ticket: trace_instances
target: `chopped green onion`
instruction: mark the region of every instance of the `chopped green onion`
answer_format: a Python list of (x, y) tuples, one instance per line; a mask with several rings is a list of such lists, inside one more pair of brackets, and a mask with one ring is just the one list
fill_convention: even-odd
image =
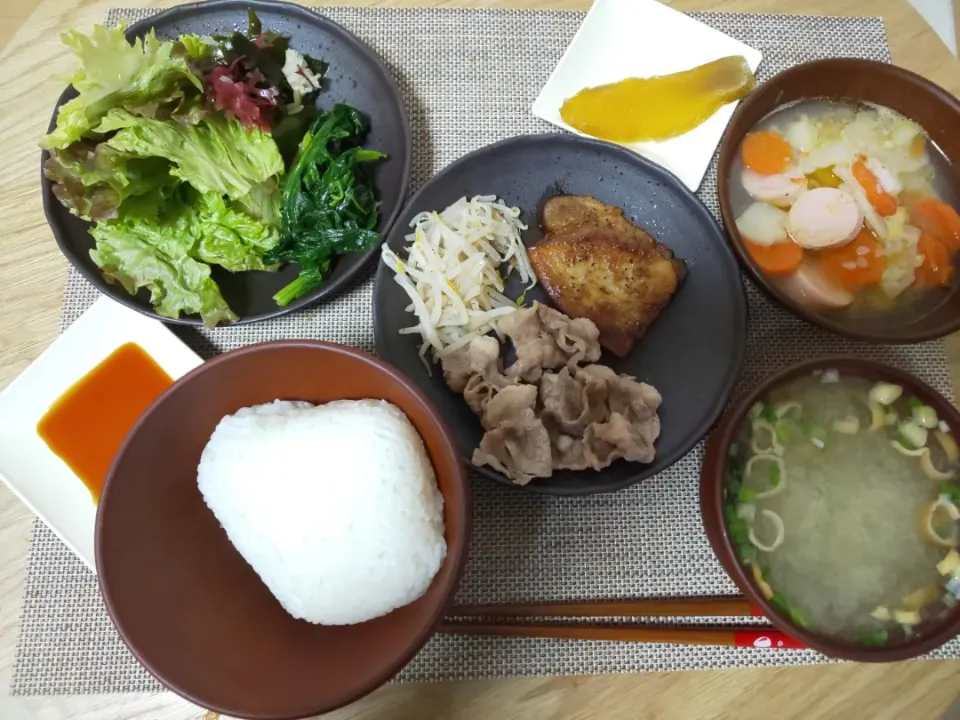
[(916, 450), (919, 448), (911, 442), (906, 436), (901, 433), (898, 437), (898, 442), (907, 450)]
[(956, 483), (947, 481), (940, 484), (939, 489), (939, 495), (945, 495), (955, 504), (960, 505), (960, 487)]
[(781, 471), (779, 463), (770, 463), (770, 481), (771, 487), (776, 487), (780, 485), (781, 479)]
[(778, 609), (785, 613), (789, 613), (789, 604), (784, 596), (778, 591), (774, 591), (773, 595), (770, 599), (771, 603)]
[(823, 449), (825, 446), (827, 438), (827, 431), (824, 427), (808, 421), (804, 426), (804, 431), (809, 441), (817, 447)]
[(934, 409), (925, 405), (921, 405), (913, 409), (913, 419), (918, 425), (925, 429), (932, 429), (937, 427), (939, 420)]
[(928, 431), (923, 427), (912, 421), (908, 421), (901, 424), (899, 428), (899, 441), (907, 450), (915, 450), (925, 446), (928, 439)]
[(908, 399), (907, 403), (909, 407), (913, 410), (923, 407), (923, 402), (918, 398), (913, 396)]
[(789, 417), (783, 417), (776, 422), (775, 427), (775, 432), (778, 439), (782, 443), (787, 443), (802, 438), (804, 433), (801, 425), (795, 418)]
[(771, 423), (775, 423), (778, 419), (777, 415), (772, 407), (764, 403), (761, 408), (760, 417), (767, 421)]
[(745, 504), (754, 502), (756, 498), (756, 493), (753, 489), (745, 487), (741, 487), (738, 493), (738, 501)]
[(888, 631), (885, 629), (877, 629), (864, 634), (859, 639), (860, 644), (868, 646), (882, 646), (886, 644), (888, 640)]

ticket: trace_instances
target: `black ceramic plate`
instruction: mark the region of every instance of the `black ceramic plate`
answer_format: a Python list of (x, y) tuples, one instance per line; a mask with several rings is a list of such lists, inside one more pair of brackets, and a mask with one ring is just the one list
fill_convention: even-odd
[[(426, 184), (403, 210), (386, 241), (400, 254), (412, 217), (424, 210), (441, 210), (464, 195), (494, 194), (522, 210), (522, 220), (530, 226), (523, 240), (529, 247), (540, 240), (539, 213), (544, 201), (557, 194), (583, 194), (622, 208), (627, 218), (649, 231), (687, 263), (689, 274), (679, 292), (627, 358), (620, 359), (605, 352), (600, 362), (656, 386), (664, 398), (660, 412), (662, 430), (653, 464), (617, 462), (602, 471), (559, 471), (549, 478), (535, 480), (525, 488), (549, 494), (576, 495), (618, 490), (662, 471), (688, 452), (707, 432), (725, 406), (736, 380), (744, 351), (747, 309), (740, 271), (718, 223), (700, 201), (671, 173), (623, 148), (567, 134), (521, 136), (486, 147), (455, 161)], [(431, 376), (418, 358), (419, 336), (399, 335), (398, 329), (415, 324), (414, 315), (405, 311), (409, 299), (394, 281), (392, 272), (381, 262), (376, 275), (374, 318), (377, 354), (400, 369), (427, 393), (454, 431), (468, 463), (483, 434), (479, 421), (460, 396), (448, 389), (437, 366)], [(516, 298), (523, 289), (515, 275), (507, 284), (506, 295)], [(550, 302), (540, 287), (527, 294), (527, 301)], [(478, 471), (505, 484), (510, 480), (486, 466)]]
[[(374, 179), (380, 203), (380, 231), (385, 233), (393, 222), (406, 195), (411, 163), (411, 136), (407, 115), (397, 83), (373, 50), (341, 26), (305, 8), (285, 3), (262, 0), (213, 0), (179, 6), (132, 25), (127, 32), (128, 38), (141, 37), (153, 28), (158, 37), (171, 39), (185, 33), (210, 34), (247, 27), (247, 9), (256, 10), (264, 28), (290, 36), (292, 49), (330, 63), (317, 103), (325, 109), (336, 103), (346, 103), (358, 108), (370, 119), (371, 129), (364, 146), (384, 151), (389, 158), (376, 164)], [(244, 324), (292, 312), (339, 290), (379, 252), (376, 248), (365, 253), (339, 257), (328, 279), (317, 288), (281, 309), (271, 297), (296, 277), (299, 268), (290, 265), (278, 273), (256, 272), (230, 273), (214, 266), (213, 275), (229, 305)], [(73, 265), (102, 292), (136, 310), (167, 322), (195, 325), (202, 324), (198, 316), (182, 316), (178, 321), (159, 317), (154, 312), (145, 289), (136, 296), (129, 296), (120, 285), (107, 283), (89, 256), (94, 241), (87, 231), (89, 224), (70, 214), (52, 194), (51, 184), (42, 176), (44, 211), (60, 248)], [(69, 87), (57, 102), (50, 128), (54, 128), (58, 107), (76, 95)]]

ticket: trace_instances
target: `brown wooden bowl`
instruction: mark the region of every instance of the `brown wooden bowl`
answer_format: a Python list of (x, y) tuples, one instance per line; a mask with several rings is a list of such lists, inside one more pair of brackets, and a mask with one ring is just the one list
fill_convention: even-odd
[(918, 634), (910, 639), (879, 647), (870, 647), (825, 636), (797, 626), (761, 593), (748, 569), (739, 562), (727, 530), (724, 514), (724, 473), (730, 447), (737, 438), (752, 406), (773, 388), (820, 370), (836, 369), (842, 375), (852, 375), (872, 381), (884, 381), (899, 384), (909, 393), (935, 409), (940, 419), (946, 422), (955, 436), (960, 436), (960, 413), (953, 404), (924, 382), (904, 371), (878, 362), (852, 357), (829, 357), (802, 362), (773, 374), (740, 399), (709, 438), (701, 473), (700, 494), (701, 515), (708, 538), (717, 557), (726, 571), (748, 599), (782, 631), (827, 656), (862, 662), (888, 662), (912, 658), (937, 648), (960, 633), (960, 604), (944, 618), (918, 627)]
[[(458, 585), (469, 535), (469, 497), (467, 479), (457, 444), (422, 393), (392, 367), (362, 351), (323, 342), (302, 340), (257, 344), (215, 357), (178, 381), (142, 416), (118, 453), (103, 490), (96, 523), (96, 560), (101, 591), (112, 619), (125, 643), (145, 668), (170, 689), (200, 705), (223, 714), (249, 718), (299, 718), (329, 711), (359, 698), (392, 678), (431, 637)], [(421, 435), (430, 456), (444, 500), (447, 555), (429, 590), (420, 599), (381, 618), (351, 626), (317, 626), (289, 616), (233, 546), (197, 489), (197, 466), (203, 449), (220, 418), (243, 407), (279, 398), (324, 402), (339, 399), (385, 398), (403, 410)]]
[(819, 310), (802, 306), (784, 294), (752, 259), (736, 226), (731, 197), (731, 174), (738, 160), (739, 149), (744, 136), (768, 115), (784, 106), (801, 100), (824, 99), (870, 102), (890, 108), (917, 122), (951, 162), (953, 187), (960, 190), (960, 100), (925, 78), (899, 67), (874, 61), (848, 58), (836, 58), (805, 63), (788, 69), (762, 84), (740, 103), (721, 141), (718, 165), (718, 194), (723, 224), (737, 257), (752, 279), (765, 293), (792, 313), (811, 323), (845, 336), (876, 343), (911, 343), (939, 338), (960, 329), (960, 285), (955, 284), (932, 300), (866, 316), (838, 310)]

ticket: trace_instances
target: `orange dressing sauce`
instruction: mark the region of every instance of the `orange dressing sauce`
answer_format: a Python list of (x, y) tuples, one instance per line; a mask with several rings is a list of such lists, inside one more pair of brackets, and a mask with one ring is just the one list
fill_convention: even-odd
[(137, 344), (127, 343), (117, 349), (64, 393), (49, 409), (37, 425), (37, 432), (55, 454), (59, 456), (84, 483), (97, 502), (111, 464), (125, 437), (140, 416), (173, 382), (163, 369)]

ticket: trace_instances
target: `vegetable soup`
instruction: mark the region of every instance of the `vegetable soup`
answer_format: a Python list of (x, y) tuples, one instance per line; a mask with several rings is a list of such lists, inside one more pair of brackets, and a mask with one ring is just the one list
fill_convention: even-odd
[(744, 138), (732, 169), (731, 196), (737, 227), (753, 260), (786, 295), (806, 307), (875, 313), (918, 302), (936, 304), (955, 280), (955, 259), (960, 247), (960, 221), (953, 168), (919, 125), (885, 107), (832, 101), (808, 101), (790, 105), (771, 114)]

